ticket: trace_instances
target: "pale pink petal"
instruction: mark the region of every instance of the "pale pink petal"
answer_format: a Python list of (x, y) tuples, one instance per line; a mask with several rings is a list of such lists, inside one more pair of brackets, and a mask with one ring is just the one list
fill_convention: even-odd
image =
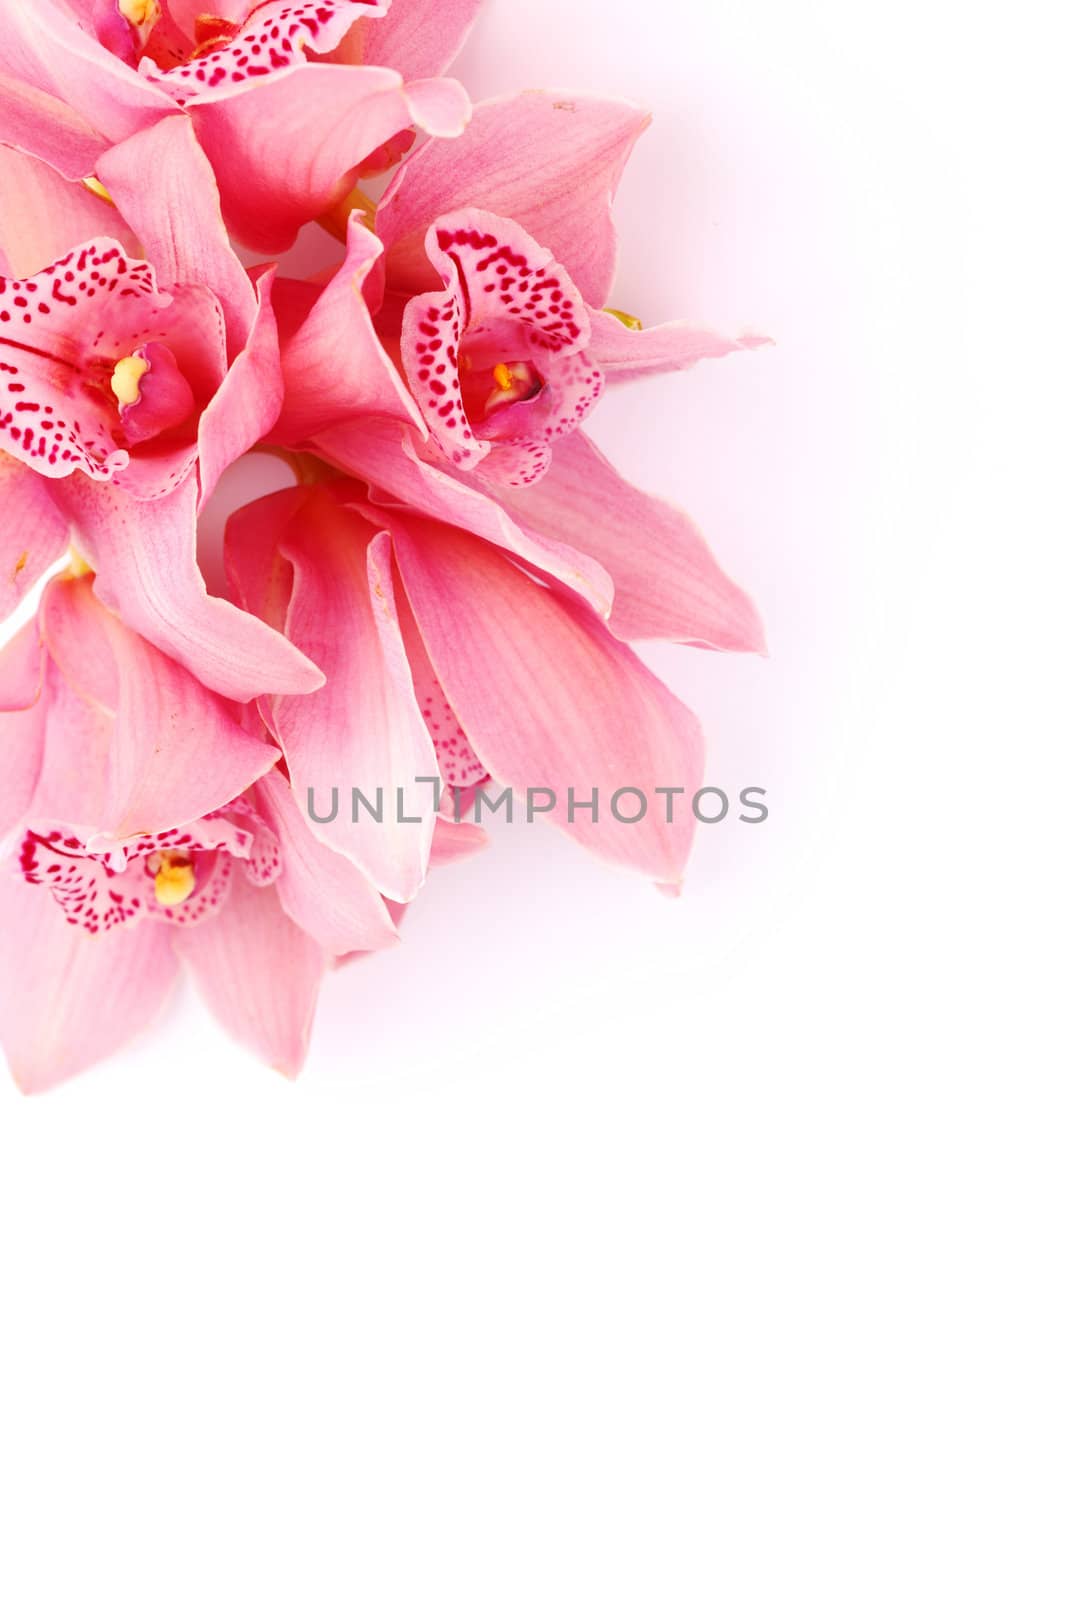
[[(294, 581), (286, 635), (325, 672), (326, 685), (310, 699), (280, 698), (273, 703), (271, 722), (285, 754), (295, 794), (319, 817), (330, 817), (332, 793), (339, 791), (338, 816), (332, 820), (312, 823), (319, 838), (356, 864), (382, 893), (399, 902), (412, 898), (424, 880), (433, 829), (433, 781), (420, 785), (416, 779), (437, 777), (433, 744), (421, 718), (395, 613), (388, 536), (374, 537), (374, 528), (324, 490), (294, 491), (272, 497), (275, 515), (289, 513), (278, 547), (294, 568)], [(378, 821), (362, 808), (355, 820), (349, 794), (355, 785), (382, 814)], [(273, 508), (260, 501), (264, 520)]]
[[(105, 47), (89, 29), (79, 24), (72, 10), (57, 5), (23, 4), (15, 2), (4, 7), (3, 28), (3, 64), (6, 74), (56, 98), (92, 127), (109, 144), (119, 142), (173, 109), (173, 103), (163, 90), (142, 77)], [(78, 153), (66, 141), (57, 148), (43, 145), (29, 151), (46, 159)], [(88, 170), (65, 164), (64, 175), (75, 178), (88, 175)]]
[(410, 119), (408, 124), (426, 133), (432, 139), (454, 140), (462, 132), (469, 120), (472, 108), (465, 90), (460, 82), (454, 78), (434, 76), (407, 81), (404, 91)]
[[(673, 786), (690, 795), (701, 785), (704, 745), (697, 719), (580, 604), (535, 584), (489, 545), (442, 526), (397, 520), (393, 535), (404, 585), (440, 682), (479, 758), (497, 781), (520, 789), (545, 788), (556, 797), (548, 818), (604, 857), (665, 882), (680, 879), (696, 825), (689, 804), (677, 804), (672, 825), (656, 787)], [(612, 799), (620, 789), (639, 789), (647, 808), (643, 820), (624, 824), (612, 812)], [(618, 802), (624, 815), (637, 814), (640, 805), (631, 793)], [(576, 807), (598, 791), (599, 817)]]
[(41, 159), (66, 179), (77, 180), (92, 173), (96, 162), (108, 147), (107, 141), (81, 116), (54, 96), (5, 74), (0, 74), (0, 138), (13, 149)]
[(397, 941), (396, 929), (383, 901), (362, 872), (348, 859), (326, 846), (313, 834), (306, 813), (301, 811), (287, 781), (274, 771), (261, 778), (256, 790), (258, 802), (279, 838), (283, 865), (276, 889), (285, 912), (331, 956), (385, 948)]
[(28, 1093), (49, 1089), (121, 1048), (156, 1017), (172, 985), (176, 969), (167, 928), (161, 923), (145, 922), (94, 936), (68, 924), (52, 897), (43, 888), (26, 884), (8, 863), (0, 869), (0, 927), (3, 931), (3, 958), (0, 962), (0, 1041), (18, 1087)]
[(599, 615), (606, 616), (612, 607), (612, 581), (600, 562), (541, 530), (527, 532), (492, 498), (481, 492), (469, 474), (452, 475), (419, 457), (411, 433), (398, 424), (368, 420), (327, 431), (316, 439), (316, 450), (339, 467), (373, 485), (372, 498), (384, 505), (410, 506), (421, 513), (464, 528), (510, 552), (551, 579), (578, 593)]
[(285, 442), (302, 442), (329, 426), (363, 416), (394, 418), (426, 430), (399, 373), (382, 348), (363, 296), (363, 287), (370, 270), (381, 255), (381, 245), (354, 214), (349, 221), (346, 259), (291, 337), (282, 339), (284, 405), (276, 437)]
[(394, 285), (414, 291), (434, 287), (435, 275), (423, 248), (427, 228), (443, 214), (473, 205), (516, 221), (567, 269), (587, 302), (598, 307), (607, 299), (614, 273), (616, 241), (609, 211), (618, 180), (633, 144), (648, 122), (647, 114), (629, 104), (580, 96), (528, 91), (477, 105), (465, 133), (451, 145), (427, 144), (404, 162), (378, 210), (377, 229), (386, 247), (390, 278)]
[(251, 93), (190, 109), (197, 135), (213, 166), (221, 193), (223, 213), (232, 232), (248, 247), (268, 254), (286, 250), (303, 224), (322, 214), (343, 192), (352, 169), (396, 133), (416, 123), (439, 135), (459, 132), (470, 109), (464, 90), (450, 80), (436, 80), (436, 88), (404, 84), (398, 73), (382, 68), (318, 64), (262, 83)]
[(606, 623), (615, 636), (627, 641), (662, 639), (701, 644), (724, 650), (765, 652), (762, 622), (749, 596), (722, 571), (696, 526), (684, 512), (626, 482), (586, 436), (576, 432), (555, 447), (551, 471), (529, 490), (495, 490), (506, 511), (530, 534), (554, 534), (605, 565), (614, 583), (614, 603)]
[(79, 474), (61, 486), (63, 508), (77, 527), (79, 542), (97, 573), (96, 592), (129, 626), (182, 664), (204, 684), (230, 699), (246, 702), (264, 693), (304, 694), (319, 687), (323, 674), (280, 633), (223, 599), (209, 595), (196, 559), (196, 483), (192, 477), (162, 501), (140, 502), (109, 485), (93, 484)]
[(282, 405), (282, 380), (276, 323), (269, 295), (275, 269), (271, 268), (257, 276), (255, 283), (256, 310), (246, 346), (237, 354), (219, 388), (200, 418), (199, 437), (201, 505), (209, 498), (224, 470), (269, 432), (277, 420)]
[(36, 621), (30, 621), (0, 651), (0, 772), (4, 773), (0, 787), (0, 842), (27, 816), (37, 784), (44, 750), (47, 701), (42, 695), (42, 654)]
[(38, 777), (45, 733), (45, 713), (43, 707), (37, 706), (20, 712), (0, 711), (0, 758), (5, 776), (0, 791), (0, 842), (23, 823), (29, 814)]
[(111, 624), (117, 621), (95, 595), (93, 575), (88, 573), (77, 576), (68, 568), (50, 581), (43, 590), (38, 607), (37, 622), (49, 669), (59, 673), (69, 688), (88, 704), (112, 717), (116, 714), (122, 691), (116, 647), (120, 622), (113, 633)]
[(48, 649), (69, 682), (114, 714), (114, 733), (109, 765), (110, 815), (98, 819), (99, 830), (121, 838), (136, 833), (153, 833), (206, 816), (242, 793), (276, 762), (278, 751), (241, 730), (222, 702), (173, 660), (127, 628), (94, 597), (91, 578), (52, 580), (42, 600), (42, 624)]
[(480, 827), (471, 823), (451, 821), (439, 816), (435, 830), (430, 862), (431, 869), (447, 866), (479, 853), (489, 845), (489, 835)]
[(608, 311), (590, 311), (592, 334), (588, 350), (607, 378), (618, 381), (684, 369), (701, 360), (756, 349), (772, 341), (760, 335), (726, 336), (709, 327), (683, 322), (673, 322), (638, 330), (629, 328)]
[(136, 239), (115, 208), (78, 181), (70, 182), (59, 175), (51, 166), (17, 150), (0, 147), (0, 186), (5, 202), (0, 218), (0, 270), (13, 277), (30, 276), (87, 239), (110, 234), (130, 257), (139, 254)]
[(0, 622), (10, 614), (47, 568), (61, 557), (68, 544), (67, 525), (51, 494), (48, 482), (22, 463), (0, 452)]
[(114, 731), (114, 713), (76, 690), (52, 661), (48, 659), (41, 702), (44, 718), (44, 745), (38, 777), (28, 812), (22, 822), (60, 819), (88, 837), (110, 814), (109, 763)]
[(283, 910), (276, 887), (257, 888), (238, 870), (233, 876), (229, 897), (220, 914), (188, 929), (178, 929), (173, 935), (175, 948), (190, 967), (205, 1002), (235, 1039), (288, 1077), (298, 1074), (306, 1055), (321, 980), (326, 968), (326, 953)]
[(0, 649), (0, 712), (21, 712), (36, 704), (42, 692), (46, 662), (37, 619), (32, 617)]
[(224, 562), (229, 591), (235, 603), (280, 633), (284, 633), (293, 591), (293, 567), (280, 552), (278, 544), (294, 512), (302, 502), (291, 490), (263, 497), (238, 509), (226, 523), (224, 542)]
[(473, 749), (438, 680), (402, 584), (395, 587), (396, 610), (419, 709), (433, 742), (440, 777), (449, 792), (442, 795), (440, 810), (451, 816), (455, 809), (454, 791), (483, 783), (489, 775)]
[(431, 77), (445, 71), (457, 55), (482, 5), (484, 0), (395, 0), (381, 20), (368, 19), (359, 26), (362, 45), (362, 60), (365, 64), (386, 66), (400, 72), (407, 78)]
[(208, 160), (198, 144), (187, 116), (171, 115), (112, 149), (98, 162), (97, 173), (127, 221), (134, 228), (161, 285), (198, 284), (211, 290), (224, 309), (231, 356), (246, 344), (256, 313), (256, 296), (247, 273), (230, 246), (222, 219), (217, 186)]

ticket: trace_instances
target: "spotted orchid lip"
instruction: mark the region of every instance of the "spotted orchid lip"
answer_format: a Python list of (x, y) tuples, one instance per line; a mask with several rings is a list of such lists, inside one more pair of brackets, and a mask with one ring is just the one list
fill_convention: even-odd
[[(205, 13), (197, 17), (186, 60), (160, 68), (147, 54), (142, 58), (141, 71), (167, 91), (179, 105), (193, 104), (242, 90), (306, 63), (308, 51), (322, 55), (334, 49), (357, 20), (386, 13), (389, 0), (266, 0), (250, 7), (241, 23)], [(136, 8), (157, 4), (155, 0), (128, 0)]]
[[(151, 265), (129, 258), (116, 241), (98, 237), (26, 278), (0, 278), (0, 390), (7, 404), (0, 412), (0, 439), (5, 450), (50, 476), (61, 477), (80, 469), (92, 478), (107, 480), (128, 464), (128, 452), (115, 442), (115, 396), (104, 392), (119, 363), (155, 332), (165, 327), (174, 296), (158, 289)], [(122, 378), (129, 379), (132, 369), (126, 367)]]
[(71, 925), (93, 934), (105, 933), (144, 918), (160, 918), (188, 927), (216, 913), (226, 901), (236, 864), (262, 886), (274, 881), (280, 870), (279, 844), (271, 826), (245, 802), (239, 801), (193, 825), (141, 836), (116, 844), (64, 826), (30, 828), (23, 835), (17, 857), (24, 882), (47, 889)]
[[(404, 313), (402, 350), (406, 375), (435, 443), (452, 466), (485, 472), (494, 468), (491, 452), (502, 445), (497, 461), (504, 481), (520, 487), (535, 482), (549, 467), (552, 444), (577, 428), (601, 394), (603, 378), (586, 352), (591, 329), (582, 298), (566, 273), (545, 248), (510, 220), (474, 209), (439, 218), (426, 235), (426, 253), (443, 280), (443, 287), (412, 298)], [(486, 355), (463, 370), (474, 340)], [(471, 382), (469, 371), (489, 371), (491, 384)], [(471, 414), (468, 400), (481, 411)]]

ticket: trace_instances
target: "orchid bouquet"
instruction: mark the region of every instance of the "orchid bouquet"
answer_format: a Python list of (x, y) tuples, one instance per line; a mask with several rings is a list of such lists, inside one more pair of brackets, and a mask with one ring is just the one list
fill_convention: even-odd
[[(288, 1075), (302, 1066), (321, 979), (336, 962), (390, 945), (428, 873), (486, 843), (471, 810), (487, 786), (570, 794), (549, 818), (590, 849), (665, 886), (678, 885), (695, 828), (690, 807), (649, 807), (638, 817), (606, 803), (619, 789), (685, 795), (702, 783), (703, 743), (697, 720), (638, 659), (635, 642), (664, 639), (738, 652), (763, 649), (760, 619), (682, 512), (626, 483), (581, 429), (609, 387), (759, 344), (679, 322), (649, 328), (608, 305), (614, 269), (613, 191), (647, 116), (627, 103), (534, 91), (474, 105), (448, 69), (480, 0), (220, 0), (218, 15), (182, 0), (0, 0), (5, 51), (0, 78), (0, 605), (37, 605), (0, 654), (0, 1042), (21, 1088), (46, 1088), (113, 1051), (156, 1015), (183, 959), (210, 1006), (236, 1038)], [(224, 472), (249, 450), (284, 460), (293, 483), (239, 508), (225, 527), (225, 580), (208, 587), (198, 552), (198, 520)], [(311, 277), (293, 277), (284, 257), (307, 224), (323, 228), (334, 259)]]

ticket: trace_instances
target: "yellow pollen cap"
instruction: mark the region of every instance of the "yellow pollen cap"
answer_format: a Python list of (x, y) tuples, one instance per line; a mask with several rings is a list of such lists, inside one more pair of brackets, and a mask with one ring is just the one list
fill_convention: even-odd
[(119, 0), (118, 9), (123, 18), (134, 27), (152, 29), (159, 20), (161, 15), (161, 7), (157, 0)]
[(493, 379), (499, 389), (506, 392), (511, 390), (514, 386), (512, 374), (508, 364), (500, 363), (493, 368)]
[(195, 869), (188, 857), (179, 855), (172, 856), (164, 853), (161, 864), (154, 877), (154, 889), (157, 903), (164, 907), (175, 907), (185, 903), (196, 887)]
[(90, 176), (81, 180), (84, 187), (111, 206), (115, 203), (105, 186), (94, 176)]
[(639, 318), (617, 308), (605, 307), (606, 313), (614, 317), (625, 327), (633, 331), (640, 331), (644, 328)]
[(140, 400), (140, 381), (149, 369), (150, 363), (141, 357), (132, 355), (121, 359), (116, 363), (110, 381), (111, 390), (120, 406), (131, 405)]

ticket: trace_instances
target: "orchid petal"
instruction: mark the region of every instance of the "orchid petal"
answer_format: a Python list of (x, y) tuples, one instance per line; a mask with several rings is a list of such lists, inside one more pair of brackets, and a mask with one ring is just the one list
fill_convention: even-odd
[(614, 582), (614, 602), (606, 624), (617, 638), (628, 641), (662, 639), (706, 645), (720, 650), (765, 652), (763, 625), (749, 596), (722, 571), (696, 526), (684, 512), (626, 482), (586, 436), (576, 432), (555, 447), (551, 471), (530, 489), (495, 491), (507, 512), (530, 534), (552, 533), (605, 566)]
[(365, 876), (352, 862), (322, 843), (312, 832), (306, 813), (301, 813), (289, 784), (276, 772), (267, 773), (255, 788), (258, 802), (279, 838), (284, 866), (276, 887), (284, 911), (330, 955), (385, 948), (397, 941), (396, 929), (382, 899)]
[(52, 498), (48, 482), (22, 463), (14, 460), (0, 452), (0, 503), (4, 509), (0, 521), (0, 622), (11, 613), (48, 567), (61, 557), (68, 544), (67, 523)]
[(278, 549), (278, 542), (300, 502), (293, 490), (259, 499), (235, 512), (226, 523), (224, 542), (224, 562), (229, 591), (235, 603), (280, 633), (284, 633), (293, 591), (293, 567)]
[(42, 694), (46, 661), (37, 620), (31, 618), (0, 649), (0, 713), (20, 713), (36, 705)]
[(38, 627), (31, 620), (0, 651), (0, 769), (4, 774), (0, 792), (0, 842), (27, 816), (39, 776), (44, 750), (47, 702), (42, 693), (42, 655)]
[(241, 1043), (288, 1077), (296, 1077), (305, 1058), (321, 980), (326, 968), (326, 956), (318, 944), (284, 913), (276, 887), (256, 888), (240, 870), (233, 874), (230, 894), (219, 915), (173, 934), (174, 947), (190, 967), (203, 998), (225, 1028)]
[(276, 437), (289, 442), (301, 442), (329, 426), (346, 422), (356, 416), (379, 416), (409, 422), (424, 433), (424, 424), (397, 371), (381, 346), (363, 296), (363, 287), (369, 272), (381, 255), (381, 244), (354, 215), (349, 219), (346, 258), (294, 334), (283, 341), (284, 406)]
[[(326, 685), (308, 701), (279, 696), (271, 706), (270, 722), (283, 749), (296, 794), (314, 798), (316, 810), (331, 809), (326, 799), (335, 789), (344, 793), (346, 802), (330, 822), (310, 821), (319, 839), (357, 864), (379, 891), (400, 902), (412, 898), (424, 880), (433, 828), (432, 787), (415, 782), (437, 776), (433, 744), (420, 715), (396, 617), (387, 537), (374, 538), (375, 528), (324, 489), (284, 491), (246, 508), (233, 519), (240, 539), (242, 522), (253, 518), (265, 539), (272, 534), (295, 573), (286, 627), (288, 639), (323, 670)], [(378, 821), (362, 812), (354, 818), (348, 798), (354, 785), (382, 812)]]
[(0, 868), (0, 926), (4, 931), (4, 953), (0, 965), (0, 1039), (12, 1074), (21, 1091), (32, 1093), (49, 1089), (121, 1048), (156, 1017), (172, 986), (176, 970), (167, 928), (161, 923), (146, 922), (95, 936), (68, 924), (49, 893), (16, 877), (9, 864), (7, 872)]
[(507, 551), (578, 594), (601, 616), (606, 616), (612, 607), (612, 581), (600, 562), (539, 529), (530, 532), (521, 527), (496, 500), (479, 491), (476, 480), (468, 474), (453, 475), (419, 457), (409, 432), (397, 424), (369, 420), (329, 430), (316, 440), (316, 450), (344, 470), (372, 485), (372, 499), (383, 505), (406, 505), (425, 515), (464, 528)]
[(173, 114), (115, 147), (100, 160), (96, 170), (119, 209), (139, 237), (145, 256), (151, 261), (161, 284), (199, 284), (210, 289), (224, 308), (231, 356), (246, 344), (256, 312), (256, 296), (247, 273), (230, 246), (222, 219), (217, 185), (209, 162), (198, 144), (188, 117)]
[(701, 360), (756, 349), (773, 342), (760, 335), (725, 336), (710, 328), (686, 322), (672, 322), (644, 329), (630, 329), (611, 312), (590, 311), (592, 335), (588, 350), (607, 378), (617, 381), (686, 369)]
[(40, 159), (65, 178), (76, 181), (93, 172), (96, 162), (108, 147), (107, 141), (79, 114), (54, 96), (6, 74), (0, 74), (0, 138), (15, 150)]
[(426, 144), (404, 162), (378, 209), (377, 230), (386, 248), (391, 283), (412, 291), (434, 287), (435, 277), (423, 247), (427, 229), (443, 214), (471, 205), (514, 220), (562, 262), (586, 300), (597, 307), (606, 301), (614, 273), (616, 242), (609, 210), (619, 178), (634, 142), (650, 120), (644, 112), (623, 102), (529, 91), (476, 105), (467, 130), (451, 145)]
[(281, 634), (222, 598), (209, 595), (196, 559), (196, 482), (190, 478), (163, 500), (144, 504), (108, 485), (92, 484), (80, 475), (62, 484), (62, 502), (79, 531), (79, 541), (97, 574), (97, 598), (120, 615), (126, 624), (187, 668), (208, 687), (232, 700), (247, 701), (269, 693), (305, 694), (321, 686), (323, 674)]
[(431, 870), (450, 865), (479, 853), (489, 846), (489, 837), (485, 830), (475, 824), (451, 821), (439, 816), (435, 830), (430, 864)]
[[(72, 8), (14, 3), (4, 7), (4, 67), (11, 77), (57, 99), (96, 130), (107, 144), (118, 143), (173, 109), (173, 102), (161, 89), (133, 71), (76, 19)], [(48, 140), (28, 151), (45, 159), (76, 153), (67, 140), (57, 149)], [(73, 178), (87, 177), (89, 169), (65, 166), (64, 175)], [(0, 137), (8, 138), (0, 122)]]
[(435, 80), (436, 86), (404, 85), (398, 73), (379, 67), (356, 68), (326, 63), (261, 82), (254, 93), (190, 108), (197, 135), (215, 170), (224, 215), (231, 230), (248, 247), (268, 254), (286, 250), (302, 225), (323, 213), (344, 188), (346, 176), (391, 136), (415, 123), (442, 137), (460, 132), (470, 109), (463, 89), (451, 80)]
[(245, 347), (237, 354), (219, 388), (200, 418), (199, 437), (201, 504), (208, 500), (224, 470), (269, 432), (277, 420), (282, 406), (282, 379), (276, 322), (269, 297), (275, 269), (270, 268), (258, 276), (255, 283), (256, 310)]
[(5, 775), (3, 786), (0, 790), (0, 843), (22, 825), (29, 814), (37, 779), (44, 742), (45, 722), (43, 708), (36, 707), (23, 712), (0, 712), (0, 757)]
[(366, 65), (384, 65), (399, 71), (407, 78), (431, 77), (445, 71), (456, 57), (482, 6), (484, 0), (396, 0), (381, 19), (367, 19), (357, 27), (362, 43), (361, 60)]
[[(690, 796), (701, 783), (704, 745), (697, 720), (639, 661), (576, 602), (538, 586), (489, 546), (441, 525), (397, 520), (393, 535), (404, 586), (440, 682), (480, 760), (497, 781), (523, 789), (548, 788), (557, 802), (549, 818), (600, 855), (663, 881), (679, 881), (695, 828), (693, 813), (683, 801), (670, 825), (654, 790), (670, 785)], [(644, 819), (627, 824), (609, 809), (615, 792), (624, 787), (639, 790), (648, 803)], [(567, 814), (571, 790), (576, 802), (589, 801), (595, 788), (599, 798), (599, 820), (584, 810)], [(628, 816), (636, 805), (632, 795), (623, 803)]]
[(0, 185), (5, 201), (0, 217), (0, 255), (4, 272), (13, 277), (30, 277), (90, 238), (111, 235), (130, 257), (140, 254), (136, 238), (115, 208), (79, 181), (67, 181), (48, 164), (18, 150), (0, 147)]
[(206, 816), (242, 793), (277, 761), (278, 751), (241, 730), (218, 699), (173, 660), (124, 626), (94, 596), (91, 577), (53, 579), (42, 600), (42, 627), (49, 651), (68, 681), (115, 715), (109, 774), (110, 796), (109, 816), (98, 820), (99, 831), (121, 838), (137, 833), (153, 834)]
[(437, 765), (443, 782), (452, 792), (485, 782), (489, 775), (470, 743), (437, 678), (402, 584), (395, 589), (396, 611), (420, 713), (433, 741)]
[(37, 782), (23, 822), (61, 819), (88, 837), (110, 816), (110, 754), (114, 733), (114, 712), (91, 700), (71, 684), (51, 659), (47, 659), (41, 701), (45, 717), (44, 745)]

